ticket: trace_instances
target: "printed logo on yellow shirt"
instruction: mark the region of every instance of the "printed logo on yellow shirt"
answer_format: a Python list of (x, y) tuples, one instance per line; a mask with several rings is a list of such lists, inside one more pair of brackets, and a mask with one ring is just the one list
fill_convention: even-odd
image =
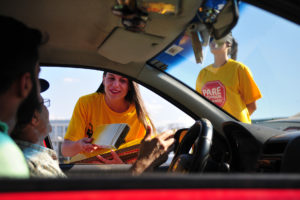
[(215, 81), (210, 81), (205, 84), (202, 88), (202, 94), (208, 99), (212, 102), (220, 107), (223, 107), (226, 101), (226, 90), (225, 86), (219, 81), (217, 80)]

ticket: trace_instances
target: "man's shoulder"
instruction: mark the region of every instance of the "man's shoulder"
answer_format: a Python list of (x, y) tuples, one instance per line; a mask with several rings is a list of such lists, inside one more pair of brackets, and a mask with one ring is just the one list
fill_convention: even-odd
[(16, 145), (15, 143), (9, 135), (5, 132), (0, 131), (0, 150), (1, 148), (4, 144), (9, 144)]
[(23, 157), (22, 151), (21, 150), (17, 144), (11, 139), (11, 137), (2, 132), (0, 132), (0, 157), (6, 155), (20, 156)]
[(28, 177), (29, 175), (29, 171), (23, 154), (21, 150), (13, 140), (9, 136), (2, 132), (0, 132), (0, 165), (1, 167), (0, 172), (0, 176), (13, 177)]

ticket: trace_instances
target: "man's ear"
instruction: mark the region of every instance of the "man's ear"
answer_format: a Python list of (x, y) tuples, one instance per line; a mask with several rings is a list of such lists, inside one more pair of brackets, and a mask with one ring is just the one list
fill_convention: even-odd
[(18, 91), (20, 92), (18, 92), (20, 96), (20, 97), (25, 98), (27, 97), (32, 89), (33, 85), (31, 78), (31, 74), (28, 72), (27, 72), (21, 76), (19, 80)]
[(31, 123), (33, 126), (37, 126), (39, 123), (39, 113), (36, 111), (35, 111), (31, 121)]

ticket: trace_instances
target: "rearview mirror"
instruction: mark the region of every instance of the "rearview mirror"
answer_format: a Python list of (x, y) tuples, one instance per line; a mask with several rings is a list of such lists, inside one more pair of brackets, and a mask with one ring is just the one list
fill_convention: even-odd
[(227, 3), (220, 12), (217, 16), (216, 19), (215, 23), (212, 24), (212, 34), (215, 39), (220, 39), (227, 35), (233, 28), (237, 23), (238, 19), (238, 8), (236, 0), (228, 0)]
[(201, 22), (205, 24), (211, 35), (213, 37), (216, 39), (219, 39), (227, 35), (232, 29), (236, 24), (238, 20), (238, 15), (239, 17), (238, 11), (237, 0), (206, 0), (199, 9), (199, 15), (198, 15)]

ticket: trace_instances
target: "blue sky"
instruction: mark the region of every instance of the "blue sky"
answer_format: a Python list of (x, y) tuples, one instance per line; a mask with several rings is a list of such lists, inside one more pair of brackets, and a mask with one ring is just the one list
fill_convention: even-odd
[[(263, 98), (257, 102), (258, 108), (256, 112), (252, 115), (252, 119), (256, 119), (276, 117), (287, 117), (299, 113), (300, 95), (298, 87), (300, 84), (299, 73), (300, 75), (299, 54), (300, 40), (297, 39), (300, 33), (300, 28), (299, 26), (261, 10), (250, 6), (246, 6), (241, 10), (238, 25), (233, 29), (233, 34), (239, 43), (238, 60), (247, 65), (251, 70), (255, 80), (263, 95)], [(50, 119), (70, 119), (75, 103), (80, 96), (94, 92), (98, 87), (102, 79), (102, 73), (96, 70), (51, 68), (42, 68), (41, 77), (47, 79), (51, 85), (49, 90), (43, 93), (44, 98), (51, 98)], [(170, 104), (156, 95), (142, 87), (142, 94), (149, 112), (157, 126), (170, 123), (183, 122), (187, 124), (192, 124), (192, 119)], [(205, 57), (203, 64), (195, 64), (194, 56), (191, 55), (188, 62), (170, 70), (168, 72), (175, 76), (187, 80), (184, 82), (194, 89), (198, 72), (207, 65), (213, 62), (213, 58), (207, 47), (204, 51)], [(187, 75), (183, 76), (182, 69)]]
[(251, 68), (254, 77), (264, 97), (258, 101), (258, 108), (259, 108), (253, 117), (262, 118), (272, 116), (276, 117), (281, 116), (290, 116), (300, 112), (299, 103), (300, 105), (300, 95), (298, 87), (300, 84), (299, 73), (300, 75), (299, 58), (299, 52), (300, 42), (297, 38), (299, 34), (300, 27), (279, 17), (278, 17), (250, 7), (245, 10), (246, 14), (251, 13), (251, 18), (243, 18), (243, 14), (241, 17), (238, 26), (233, 32), (240, 42), (239, 51), (240, 55), (238, 59), (247, 65)]

